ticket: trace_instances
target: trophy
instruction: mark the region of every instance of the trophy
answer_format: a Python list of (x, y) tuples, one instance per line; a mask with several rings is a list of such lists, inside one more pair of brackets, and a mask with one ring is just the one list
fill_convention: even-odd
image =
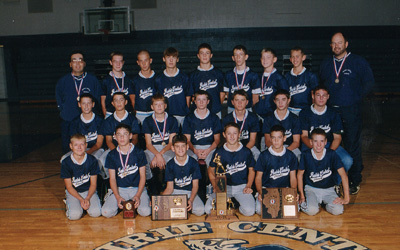
[(213, 162), (217, 164), (215, 172), (215, 190), (216, 198), (212, 200), (212, 208), (210, 214), (206, 216), (206, 221), (221, 220), (238, 220), (234, 207), (233, 203), (231, 199), (227, 197), (227, 183), (226, 172), (225, 168), (222, 164), (220, 159), (220, 155), (216, 154), (215, 158), (214, 158)]
[(298, 208), (296, 196), (297, 196), (297, 192), (295, 188), (265, 188), (262, 190), (261, 219), (294, 219), (298, 218)]
[(136, 217), (136, 212), (134, 204), (134, 201), (130, 200), (123, 202), (123, 218), (126, 219), (132, 219)]

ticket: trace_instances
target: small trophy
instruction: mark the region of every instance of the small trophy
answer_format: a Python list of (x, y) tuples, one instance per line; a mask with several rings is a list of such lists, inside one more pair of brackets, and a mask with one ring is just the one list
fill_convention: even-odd
[(136, 212), (134, 204), (134, 201), (130, 200), (123, 202), (123, 218), (126, 219), (132, 219), (136, 217)]

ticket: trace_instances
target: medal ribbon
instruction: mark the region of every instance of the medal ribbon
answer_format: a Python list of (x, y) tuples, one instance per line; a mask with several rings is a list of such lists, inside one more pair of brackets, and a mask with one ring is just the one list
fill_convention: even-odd
[[(81, 79), (79, 79), (75, 76), (72, 74), (71, 74), (74, 80), (76, 90), (78, 98), (80, 95), (81, 90), (83, 83), (83, 81), (85, 77), (85, 75), (83, 75)], [(80, 81), (79, 89), (78, 90), (77, 82), (75, 81)]]
[(113, 72), (112, 70), (111, 72), (112, 76), (114, 80), (115, 84), (117, 87), (118, 91), (124, 90), (124, 74), (122, 77), (122, 88), (120, 88), (114, 73)]
[(164, 115), (164, 120), (163, 133), (161, 133), (161, 131), (159, 127), (156, 119), (154, 113), (153, 115), (153, 119), (157, 128), (158, 131), (162, 140), (163, 143), (164, 141), (165, 134), (166, 128), (166, 115)]
[[(262, 75), (261, 86), (261, 91), (263, 95), (265, 93), (264, 88), (264, 74)], [(267, 84), (267, 83), (272, 73), (272, 71), (268, 76), (266, 81), (265, 84), (266, 86)]]
[(339, 75), (341, 71), (343, 66), (346, 59), (349, 54), (347, 52), (343, 59), (340, 65), (339, 70), (337, 70), (335, 59), (335, 57), (333, 57), (333, 61), (336, 77), (336, 79), (339, 79)]
[(238, 87), (238, 89), (242, 89), (244, 84), (245, 76), (246, 78), (247, 68), (244, 70), (244, 73), (241, 83), (240, 87), (238, 81), (237, 71), (236, 66), (234, 71), (235, 73), (235, 77), (236, 83)]
[[(248, 113), (247, 109), (243, 119), (243, 122), (240, 129), (240, 136), (242, 132), (242, 131), (244, 127), (244, 126)], [(236, 111), (234, 111), (234, 115), (235, 123), (239, 124), (238, 123), (237, 117), (236, 115)]]
[(132, 147), (130, 143), (126, 158), (125, 163), (123, 162), (121, 150), (119, 146), (118, 145), (118, 150), (120, 158), (121, 165), (123, 166), (123, 172), (125, 173), (126, 168), (128, 164), (129, 157), (131, 152), (131, 149)]

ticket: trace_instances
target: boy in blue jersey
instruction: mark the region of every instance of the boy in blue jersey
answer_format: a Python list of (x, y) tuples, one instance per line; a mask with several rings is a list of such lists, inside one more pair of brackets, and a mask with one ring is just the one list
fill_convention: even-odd
[[(333, 215), (338, 215), (343, 213), (343, 205), (349, 203), (349, 188), (348, 177), (338, 156), (333, 150), (325, 148), (327, 141), (326, 135), (324, 130), (320, 128), (316, 128), (311, 133), (310, 145), (311, 143), (313, 149), (309, 149), (302, 154), (297, 175), (298, 188), (299, 194), (299, 202), (302, 210), (309, 215), (316, 215), (319, 211), (319, 204), (324, 203), (326, 204), (326, 210)], [(344, 197), (342, 198), (338, 197), (334, 189), (335, 181), (334, 175), (335, 171), (339, 174), (342, 180), (344, 193)]]
[[(301, 152), (299, 148), (300, 144), (300, 136), (302, 132), (301, 130), (299, 118), (294, 114), (288, 110), (289, 104), (291, 101), (290, 95), (288, 91), (282, 89), (276, 91), (274, 95), (274, 102), (276, 106), (274, 113), (265, 118), (263, 124), (262, 133), (264, 134), (265, 142), (264, 147), (270, 147), (272, 144), (270, 133), (271, 133), (271, 128), (275, 125), (281, 125), (285, 130), (285, 137), (284, 146), (295, 154), (298, 159), (300, 159)], [(261, 148), (263, 152), (263, 144)]]
[(232, 102), (234, 107), (234, 111), (225, 116), (222, 121), (223, 126), (231, 122), (238, 123), (240, 130), (239, 139), (242, 144), (246, 147), (250, 149), (254, 156), (254, 159), (257, 160), (260, 153), (259, 149), (255, 146), (256, 142), (257, 133), (260, 132), (260, 123), (257, 115), (247, 110), (246, 107), (249, 101), (247, 93), (243, 90), (238, 90), (233, 93)]
[[(312, 148), (310, 137), (311, 132), (316, 128), (320, 128), (324, 130), (326, 134), (327, 142), (326, 147), (336, 152), (344, 166), (346, 172), (352, 167), (353, 160), (346, 150), (340, 146), (342, 138), (343, 129), (340, 117), (338, 113), (326, 105), (329, 98), (328, 90), (323, 86), (317, 86), (312, 92), (313, 105), (301, 111), (299, 116), (302, 132), (301, 139), (303, 143), (302, 148), (302, 153), (307, 149)], [(340, 175), (337, 175), (337, 186), (341, 183)], [(335, 188), (338, 192), (338, 187)]]
[(309, 70), (307, 70), (303, 65), (304, 60), (305, 62), (306, 56), (302, 48), (300, 47), (295, 47), (291, 49), (290, 60), (293, 65), (293, 67), (290, 72), (286, 73), (285, 77), (288, 83), (291, 97), (291, 102), (289, 110), (299, 116), (300, 111), (304, 108), (309, 107), (312, 103), (311, 96), (311, 92), (314, 88), (318, 86), (318, 79), (316, 75)]
[(224, 80), (224, 75), (221, 71), (217, 69), (212, 65), (210, 60), (213, 56), (212, 49), (210, 45), (206, 43), (201, 43), (198, 48), (198, 52), (197, 56), (200, 62), (200, 63), (196, 70), (190, 74), (189, 82), (193, 87), (195, 93), (200, 90), (208, 91), (210, 101), (209, 105), (209, 109), (212, 114), (216, 114), (220, 119), (221, 117), (222, 103), (225, 97), (225, 92), (223, 92)]
[(266, 151), (262, 152), (258, 160), (254, 169), (256, 171), (255, 184), (257, 189), (258, 195), (256, 202), (256, 213), (261, 215), (262, 188), (287, 188), (285, 187), (297, 188), (296, 171), (298, 167), (298, 161), (295, 155), (284, 147), (284, 141), (286, 140), (285, 129), (280, 125), (275, 125), (271, 128), (270, 135), (272, 145)]
[(64, 180), (66, 191), (66, 214), (69, 220), (77, 220), (81, 218), (84, 210), (92, 217), (97, 217), (101, 215), (101, 209), (100, 200), (96, 192), (97, 184), (97, 176), (99, 173), (99, 167), (96, 159), (92, 156), (86, 153), (86, 137), (80, 134), (74, 134), (70, 140), (70, 147), (72, 151), (72, 154), (63, 160), (61, 164), (61, 176)]
[[(231, 122), (225, 125), (223, 135), (227, 142), (221, 147), (216, 150), (213, 156), (213, 159), (218, 155), (222, 164), (225, 168), (227, 180), (227, 197), (234, 197), (240, 205), (239, 210), (244, 216), (252, 216), (255, 212), (255, 201), (252, 192), (252, 185), (254, 181), (255, 175), (254, 167), (256, 163), (250, 150), (244, 146), (239, 140), (240, 128), (238, 124)], [(215, 184), (215, 173), (217, 165), (213, 160), (208, 169), (208, 173), (210, 181), (213, 186), (214, 190), (216, 190)], [(210, 214), (212, 207), (212, 200), (216, 198), (216, 194), (212, 193), (205, 206), (205, 210), (207, 214)]]
[(253, 105), (259, 101), (259, 95), (261, 91), (260, 86), (259, 78), (257, 74), (248, 67), (246, 66), (246, 62), (249, 56), (247, 53), (247, 48), (242, 45), (238, 45), (234, 47), (232, 52), (233, 54), (232, 59), (235, 63), (235, 67), (232, 71), (228, 71), (225, 75), (225, 81), (223, 90), (228, 96), (227, 102), (228, 104), (228, 113), (231, 113), (234, 109), (232, 102), (234, 92), (241, 89), (245, 90), (245, 91), (249, 97), (249, 101), (246, 107), (250, 111)]
[(175, 134), (179, 132), (179, 127), (177, 119), (165, 112), (167, 105), (167, 99), (162, 95), (158, 93), (151, 98), (152, 102), (151, 107), (154, 112), (153, 114), (145, 119), (143, 123), (143, 133), (145, 136), (146, 148), (145, 152), (148, 164), (146, 171), (147, 179), (149, 179), (153, 176), (151, 188), (151, 194), (159, 194), (162, 189), (162, 185), (164, 181), (165, 167), (167, 162), (174, 157), (174, 153), (171, 151), (172, 139)]
[(277, 60), (277, 54), (273, 49), (269, 48), (264, 48), (261, 52), (261, 63), (264, 69), (264, 71), (261, 76), (261, 90), (259, 96), (259, 101), (254, 105), (253, 110), (256, 113), (263, 119), (274, 111), (275, 107), (273, 100), (273, 95), (277, 90), (282, 89), (288, 90), (289, 88), (286, 80), (277, 70), (274, 66)]
[(146, 178), (145, 167), (147, 163), (145, 155), (143, 151), (130, 142), (132, 138), (131, 128), (127, 125), (122, 123), (117, 126), (115, 132), (115, 136), (118, 142), (118, 147), (114, 149), (107, 155), (106, 166), (109, 171), (111, 189), (106, 196), (102, 209), (102, 215), (108, 218), (115, 216), (117, 214), (118, 210), (123, 208), (122, 202), (130, 200), (134, 201), (134, 205), (139, 215), (143, 216), (147, 216), (151, 214), (150, 200), (145, 187)]
[(167, 186), (163, 194), (164, 195), (186, 194), (188, 197), (188, 205), (187, 210), (198, 216), (204, 215), (204, 204), (197, 194), (199, 187), (199, 179), (202, 178), (199, 165), (196, 160), (187, 154), (188, 149), (187, 138), (181, 134), (176, 134), (172, 140), (172, 149), (176, 156), (168, 162), (166, 166), (165, 181), (167, 182)]
[[(115, 110), (112, 104), (112, 100), (114, 92), (122, 92), (133, 101), (133, 87), (132, 80), (127, 76), (123, 70), (124, 60), (124, 55), (120, 52), (116, 51), (111, 53), (109, 62), (112, 67), (112, 69), (107, 76), (103, 79), (102, 86), (102, 90), (101, 101), (102, 111), (105, 118), (109, 117)], [(133, 106), (131, 103), (126, 109), (130, 111), (133, 110)]]
[(178, 121), (181, 127), (185, 116), (189, 113), (189, 107), (192, 94), (193, 96), (193, 91), (192, 87), (188, 84), (188, 76), (177, 68), (177, 62), (179, 62), (179, 53), (177, 49), (169, 47), (164, 52), (163, 61), (165, 62), (166, 68), (163, 73), (156, 78), (156, 86), (157, 92), (163, 95), (167, 98), (168, 102), (168, 111), (169, 115), (174, 116)]
[(142, 123), (146, 117), (150, 116), (153, 112), (151, 108), (151, 98), (155, 92), (155, 72), (151, 68), (152, 58), (147, 50), (140, 50), (137, 55), (137, 63), (140, 67), (140, 71), (137, 76), (133, 77), (133, 97), (132, 104), (136, 112), (136, 116), (138, 120)]
[(70, 60), (69, 66), (73, 69), (71, 73), (64, 76), (58, 80), (56, 87), (56, 94), (57, 106), (59, 110), (62, 121), (61, 127), (62, 143), (62, 151), (65, 155), (69, 150), (69, 141), (70, 143), (69, 129), (71, 122), (80, 115), (80, 110), (78, 106), (79, 96), (83, 93), (90, 93), (95, 99), (98, 104), (100, 101), (101, 87), (96, 77), (84, 71), (86, 65), (83, 51), (72, 51), (69, 58)]

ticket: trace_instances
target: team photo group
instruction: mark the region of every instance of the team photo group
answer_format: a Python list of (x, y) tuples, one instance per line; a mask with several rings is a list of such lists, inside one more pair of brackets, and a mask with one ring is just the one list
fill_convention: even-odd
[[(131, 78), (123, 69), (125, 61), (123, 53), (116, 51), (112, 52), (109, 59), (112, 70), (100, 81), (93, 75), (85, 71), (85, 54), (81, 51), (71, 51), (69, 64), (72, 71), (58, 80), (56, 87), (56, 98), (61, 119), (62, 149), (64, 154), (61, 158), (61, 176), (65, 184), (66, 217), (71, 220), (79, 220), (85, 212), (92, 217), (114, 217), (123, 207), (123, 202), (131, 200), (139, 216), (148, 216), (152, 214), (151, 197), (155, 195), (187, 195), (187, 211), (197, 216), (209, 214), (215, 205), (216, 176), (219, 166), (223, 166), (226, 179), (226, 194), (233, 200), (239, 213), (246, 217), (262, 213), (262, 188), (293, 188), (297, 190), (298, 209), (308, 215), (316, 215), (322, 208), (334, 215), (342, 214), (352, 195), (356, 195), (360, 190), (363, 168), (361, 142), (362, 118), (361, 101), (373, 88), (374, 77), (368, 62), (363, 58), (350, 52), (348, 48), (349, 43), (345, 34), (339, 32), (332, 35), (330, 45), (333, 55), (328, 55), (319, 66), (319, 72), (312, 72), (302, 65), (307, 56), (301, 47), (293, 47), (290, 51), (291, 70), (284, 75), (274, 66), (279, 58), (273, 48), (263, 48), (259, 56), (264, 72), (255, 72), (245, 64), (249, 56), (245, 46), (237, 45), (232, 50), (232, 57), (235, 67), (224, 73), (212, 64), (213, 51), (208, 43), (199, 44), (197, 52), (199, 66), (187, 75), (179, 69), (179, 51), (172, 47), (165, 49), (162, 57), (166, 68), (161, 72), (152, 71), (152, 58), (149, 51), (143, 49), (137, 53), (137, 62), (140, 72)], [(103, 194), (97, 190), (101, 180), (108, 191)]]

